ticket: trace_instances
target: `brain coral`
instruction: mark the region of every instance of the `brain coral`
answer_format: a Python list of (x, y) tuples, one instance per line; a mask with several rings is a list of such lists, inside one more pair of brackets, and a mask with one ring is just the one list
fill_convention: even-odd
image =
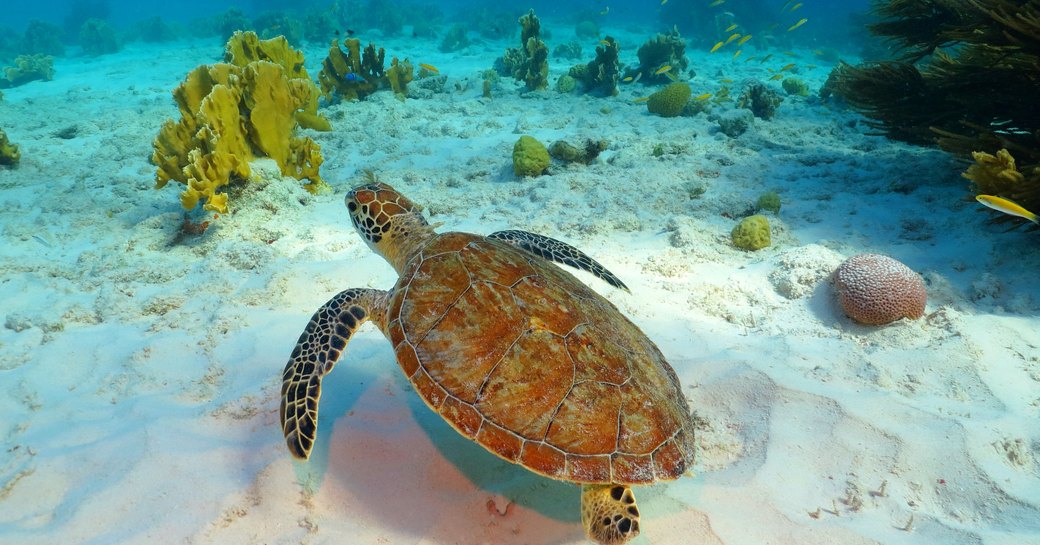
[(925, 286), (920, 276), (900, 262), (889, 257), (875, 254), (862, 254), (850, 258), (840, 265), (835, 273), (834, 280), (839, 301), (845, 313), (855, 321), (870, 325), (883, 325), (904, 317), (914, 319), (924, 315), (926, 296)]

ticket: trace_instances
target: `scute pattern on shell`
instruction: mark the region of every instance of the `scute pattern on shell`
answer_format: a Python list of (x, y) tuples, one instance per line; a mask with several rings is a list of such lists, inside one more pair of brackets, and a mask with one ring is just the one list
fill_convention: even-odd
[(673, 370), (653, 343), (609, 302), (559, 267), (501, 241), (460, 233), (445, 233), (425, 247), (403, 272), (390, 300), (387, 330), (401, 366), (424, 401), (460, 432), (499, 456), (545, 476), (574, 482), (640, 484), (679, 478), (693, 462), (693, 425), (689, 409)]
[(844, 312), (855, 321), (869, 325), (882, 325), (904, 318), (917, 319), (924, 315), (926, 299), (926, 288), (920, 276), (898, 260), (878, 254), (861, 254), (848, 259), (837, 268), (834, 279), (837, 295)]

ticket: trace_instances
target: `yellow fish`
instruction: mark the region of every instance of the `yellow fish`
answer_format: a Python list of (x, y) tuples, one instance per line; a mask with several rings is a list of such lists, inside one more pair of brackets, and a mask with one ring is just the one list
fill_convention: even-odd
[(792, 51), (786, 51), (782, 54), (792, 57), (797, 57), (798, 55), (798, 54)]
[(747, 57), (744, 62), (749, 62), (753, 60), (757, 59), (757, 56), (749, 56), (751, 57)]
[(741, 34), (739, 33), (735, 33), (731, 35), (730, 35), (726, 41), (725, 44), (727, 45), (741, 36)]
[(793, 12), (801, 7), (802, 7), (803, 3), (800, 2), (791, 7), (790, 12)]
[(710, 53), (713, 53), (725, 45), (723, 41), (719, 41), (711, 48)]
[(746, 35), (737, 42), (738, 46), (744, 44), (752, 38), (752, 35), (748, 34), (750, 35)]
[(612, 43), (607, 40), (603, 39), (598, 42), (602, 45), (608, 46)]
[(694, 98), (695, 101), (703, 101), (708, 99), (712, 97), (712, 93), (704, 93)]
[(650, 97), (640, 97), (632, 100), (633, 103), (644, 103), (648, 101)]
[(435, 74), (439, 74), (439, 70), (434, 66), (429, 64), (424, 63), (420, 63), (419, 66), (420, 69), (424, 69)]
[(791, 69), (795, 67), (796, 65), (795, 63), (791, 63), (784, 66), (780, 69), (780, 73)]
[(679, 80), (679, 79), (674, 73), (669, 71), (670, 72), (664, 72), (664, 75), (669, 79), (674, 82)]
[(767, 55), (760, 60), (760, 63), (763, 63), (769, 60), (773, 55), (772, 53), (771, 53)]
[(709, 7), (715, 7), (720, 5), (724, 3), (726, 1), (724, 0), (716, 0), (710, 4), (709, 3)]
[(654, 72), (655, 75), (660, 75), (666, 73), (670, 71), (672, 67), (669, 65), (663, 65)]
[(991, 195), (977, 195), (976, 200), (985, 206), (1003, 213), (1025, 219), (1034, 223), (1040, 225), (1040, 218), (1034, 213), (1011, 201), (1003, 198)]
[(743, 50), (739, 49), (735, 51), (732, 58), (736, 58), (743, 52), (741, 51)]
[(726, 32), (730, 32), (736, 29), (739, 26), (736, 24), (732, 24), (723, 31)]
[(728, 84), (733, 83), (734, 80), (727, 78), (723, 78), (719, 80), (721, 82), (719, 83)]
[(622, 82), (627, 83), (629, 83), (633, 81), (633, 77), (632, 76), (628, 76), (624, 78), (623, 77)]
[(785, 77), (781, 74), (776, 74), (769, 78), (771, 80), (778, 80), (783, 78)]
[(789, 32), (794, 30), (798, 28), (807, 22), (808, 18), (802, 18), (796, 23), (790, 27), (789, 27), (787, 31)]

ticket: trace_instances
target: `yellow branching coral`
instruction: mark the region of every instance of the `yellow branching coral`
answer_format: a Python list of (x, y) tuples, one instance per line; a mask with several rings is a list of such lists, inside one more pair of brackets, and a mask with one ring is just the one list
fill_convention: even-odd
[(5, 132), (0, 128), (0, 165), (11, 166), (17, 164), (20, 159), (20, 153), (17, 145), (10, 143)]
[(413, 80), (413, 67), (409, 60), (400, 61), (394, 56), (391, 61), (391, 67), (386, 70), (386, 76), (391, 88), (396, 95), (403, 98), (407, 93), (407, 84)]
[(276, 161), (284, 175), (310, 180), (304, 187), (315, 192), (323, 183), (318, 172), (322, 159), (319, 146), (309, 138), (293, 135), (297, 125), (296, 114), (304, 109), (316, 93), (313, 83), (289, 76), (282, 64), (257, 59), (241, 67), (230, 63), (196, 67), (173, 93), (181, 113), (180, 121), (166, 120), (154, 142), (152, 161), (157, 165), (156, 188), (163, 188), (171, 179), (187, 185), (180, 197), (184, 209), (192, 209), (201, 202), (205, 210), (227, 213), (227, 195), (222, 188), (233, 181), (249, 179), (251, 171), (248, 163), (258, 156), (268, 156)]
[(1001, 149), (995, 155), (984, 152), (972, 152), (972, 158), (976, 161), (962, 175), (974, 183), (977, 194), (1004, 195), (1015, 185), (1023, 181), (1024, 177), (1016, 168), (1015, 160), (1006, 149)]
[(267, 61), (280, 65), (285, 71), (289, 79), (309, 88), (307, 101), (304, 108), (295, 114), (298, 122), (303, 127), (321, 131), (332, 130), (329, 121), (317, 112), (319, 93), (317, 87), (310, 78), (306, 70), (302, 51), (292, 48), (284, 36), (261, 40), (254, 31), (236, 31), (228, 41), (225, 48), (225, 62), (241, 67), (260, 61)]
[(359, 40), (354, 38), (345, 39), (341, 49), (337, 40), (332, 41), (328, 55), (323, 62), (323, 67), (318, 76), (322, 95), (327, 98), (336, 95), (348, 100), (359, 100), (389, 84), (384, 71), (385, 52), (383, 48), (376, 49), (373, 44), (369, 44), (362, 53)]

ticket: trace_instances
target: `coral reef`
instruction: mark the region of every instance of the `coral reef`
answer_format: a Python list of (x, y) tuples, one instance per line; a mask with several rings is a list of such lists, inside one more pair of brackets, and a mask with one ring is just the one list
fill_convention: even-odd
[(599, 26), (592, 20), (585, 19), (578, 22), (575, 26), (575, 34), (578, 38), (591, 40), (598, 38), (600, 31)]
[(809, 95), (809, 87), (803, 80), (794, 77), (784, 78), (781, 83), (784, 90), (788, 95), (807, 96)]
[(391, 67), (385, 71), (385, 75), (390, 87), (396, 96), (403, 99), (407, 94), (407, 84), (413, 80), (413, 68), (411, 63), (406, 59), (401, 63), (396, 56), (391, 59)]
[[(675, 77), (686, 72), (688, 67), (688, 61), (685, 55), (685, 42), (680, 35), (678, 29), (674, 27), (668, 34), (658, 34), (639, 47), (637, 54), (639, 65), (633, 69), (626, 70), (625, 76), (634, 78), (638, 76), (644, 84), (666, 83), (674, 80)], [(655, 73), (664, 66), (668, 66), (672, 69), (659, 74)]]
[(731, 239), (735, 247), (747, 251), (756, 251), (768, 247), (771, 243), (771, 239), (770, 226), (767, 217), (760, 215), (753, 215), (743, 219), (735, 226), (731, 232)]
[(304, 65), (304, 56), (302, 51), (292, 48), (284, 36), (261, 40), (254, 31), (236, 31), (227, 42), (225, 48), (225, 62), (241, 67), (257, 61), (267, 61), (277, 64), (283, 68), (288, 78), (300, 86), (308, 88), (309, 101), (295, 115), (297, 121), (302, 127), (322, 131), (332, 130), (329, 121), (318, 113), (318, 89), (309, 76)]
[(20, 159), (20, 153), (17, 146), (9, 141), (7, 136), (3, 129), (0, 129), (0, 165), (11, 166), (15, 165)]
[(328, 98), (335, 95), (347, 100), (360, 100), (386, 85), (384, 65), (385, 52), (383, 48), (376, 49), (371, 43), (361, 52), (359, 39), (349, 38), (342, 43), (345, 49), (341, 48), (336, 40), (332, 42), (328, 56), (324, 60), (318, 78), (322, 95)]
[(755, 207), (757, 211), (767, 211), (773, 213), (774, 215), (779, 213), (781, 206), (781, 200), (779, 194), (774, 191), (769, 191), (764, 193), (757, 199)]
[(722, 133), (732, 138), (736, 138), (746, 132), (752, 125), (754, 121), (754, 116), (751, 111), (742, 108), (727, 111), (720, 115), (716, 120)]
[(647, 104), (648, 111), (653, 114), (659, 115), (663, 117), (675, 117), (681, 114), (690, 98), (691, 94), (691, 89), (688, 83), (682, 82), (675, 82), (666, 86), (662, 89), (650, 95)]
[(548, 49), (546, 45), (540, 38), (540, 22), (532, 9), (526, 14), (517, 19), (521, 27), (521, 48), (508, 48), (501, 61), (502, 65), (514, 79), (524, 82), (528, 91), (545, 89), (548, 85)]
[(749, 109), (755, 117), (768, 120), (774, 116), (778, 107), (783, 100), (779, 93), (756, 80), (748, 80), (745, 84), (744, 89), (737, 102), (738, 107)]
[(3, 78), (0, 78), (0, 88), (14, 87), (36, 80), (43, 80), (48, 81), (52, 79), (54, 74), (53, 65), (53, 58), (47, 55), (20, 55), (14, 59), (14, 66), (4, 67), (3, 72)]
[(861, 254), (850, 258), (840, 265), (833, 275), (838, 300), (845, 314), (859, 323), (870, 325), (882, 325), (904, 318), (917, 319), (924, 315), (926, 299), (926, 289), (921, 277), (901, 262), (886, 256), (875, 254)]
[(549, 152), (543, 144), (531, 136), (522, 135), (514, 145), (512, 156), (514, 172), (517, 176), (538, 176), (544, 173), (551, 163)]
[(454, 52), (469, 46), (470, 42), (467, 36), (467, 27), (461, 24), (454, 24), (448, 31), (443, 38), (439, 46), (440, 52)]
[[(936, 0), (925, 2), (890, 0), (876, 3), (875, 14), (882, 20), (870, 26), (871, 32), (896, 44), (902, 53), (899, 59), (852, 66), (843, 63), (834, 68), (830, 89), (869, 118), (868, 124), (894, 139), (920, 144), (934, 144), (965, 158), (977, 151), (993, 154), (1004, 148), (1012, 152), (1027, 172), (1040, 165), (1040, 108), (1036, 107), (1037, 83), (1040, 79), (1040, 2), (1004, 0)], [(1018, 204), (1036, 209), (1040, 206), (1040, 195)], [(1035, 184), (1031, 194), (1038, 195)]]
[[(190, 211), (201, 201), (205, 210), (226, 213), (228, 195), (220, 190), (233, 181), (247, 180), (251, 174), (249, 162), (259, 156), (267, 156), (275, 161), (283, 175), (308, 180), (307, 189), (314, 192), (324, 184), (318, 173), (322, 159), (319, 146), (309, 138), (293, 135), (297, 124), (296, 113), (303, 110), (315, 99), (316, 91), (312, 82), (296, 77), (281, 64), (258, 58), (243, 65), (225, 63), (199, 66), (172, 92), (181, 114), (179, 121), (169, 119), (163, 124), (153, 144), (152, 162), (157, 165), (156, 188), (162, 188), (172, 179), (188, 186), (181, 194), (181, 205)], [(238, 49), (245, 41), (228, 42), (228, 56), (242, 61), (248, 49)], [(295, 68), (302, 71), (302, 60)]]
[(24, 31), (20, 47), (20, 53), (32, 56), (39, 55), (64, 56), (64, 45), (62, 41), (64, 32), (61, 28), (55, 25), (36, 20), (32, 20)]
[(596, 56), (594, 60), (584, 65), (578, 65), (570, 69), (569, 75), (580, 81), (585, 92), (596, 92), (604, 96), (615, 96), (618, 92), (617, 84), (620, 78), (620, 67), (618, 59), (620, 47), (612, 37), (607, 36), (596, 49)]
[(83, 22), (79, 30), (79, 42), (85, 54), (89, 56), (98, 56), (104, 54), (117, 52), (120, 48), (120, 44), (117, 38), (116, 32), (109, 23), (104, 20), (95, 18), (90, 18)]
[[(992, 195), (1011, 200), (1031, 211), (1040, 210), (1040, 165), (1025, 166), (1022, 171), (1018, 170), (1015, 159), (1007, 149), (1000, 149), (995, 155), (984, 152), (972, 152), (975, 163), (969, 166), (962, 176), (972, 181), (973, 191), (979, 195)], [(995, 222), (1013, 222), (1019, 225), (1031, 225), (1027, 222), (1021, 222), (1013, 216), (1001, 213), (995, 216)]]
[(569, 74), (563, 74), (557, 79), (556, 88), (557, 91), (564, 94), (571, 93), (577, 88), (577, 79)]
[(565, 141), (561, 140), (555, 141), (548, 149), (549, 154), (554, 158), (567, 163), (575, 163), (590, 164), (603, 151), (607, 149), (608, 143), (604, 140), (594, 140), (590, 139), (585, 141), (582, 147), (575, 146)]
[(556, 46), (553, 50), (553, 57), (557, 58), (572, 59), (581, 59), (582, 50), (581, 45), (577, 42), (567, 42)]

